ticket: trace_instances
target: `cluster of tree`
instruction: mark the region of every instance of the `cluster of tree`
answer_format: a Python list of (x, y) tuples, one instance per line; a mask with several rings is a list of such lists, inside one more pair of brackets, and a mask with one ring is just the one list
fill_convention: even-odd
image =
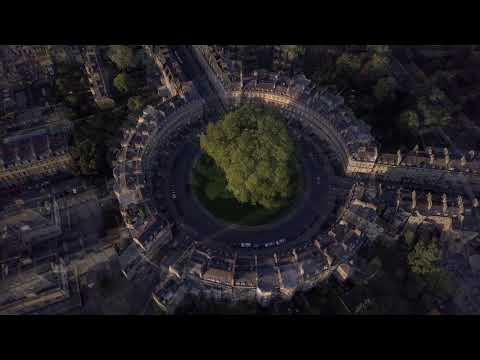
[(356, 53), (351, 53), (348, 51), (334, 51), (330, 48), (323, 52), (321, 48), (316, 51), (312, 51), (312, 55), (317, 59), (317, 64), (308, 69), (307, 73), (318, 85), (337, 85), (365, 91), (372, 87), (378, 80), (388, 74), (389, 58), (388, 45), (385, 51), (372, 51)]
[(111, 162), (113, 158), (112, 150), (118, 145), (119, 137), (119, 130), (126, 120), (127, 114), (125, 109), (118, 108), (113, 111), (103, 112), (87, 117), (75, 120), (73, 134), (73, 143), (71, 149), (71, 153), (73, 161), (72, 169), (75, 174), (88, 176), (95, 175), (100, 175), (111, 176)]
[[(438, 230), (425, 226), (420, 226), (416, 231), (408, 230), (397, 242), (387, 242), (383, 237), (379, 237), (376, 242), (360, 249), (357, 265), (361, 264), (361, 276), (357, 277), (346, 287), (336, 287), (336, 297), (343, 299), (340, 303), (345, 305), (350, 313), (357, 314), (424, 314), (429, 312), (452, 296), (455, 291), (455, 284), (451, 275), (441, 267), (442, 252), (438, 239), (440, 234)], [(315, 298), (309, 298), (309, 302), (313, 305)], [(339, 310), (343, 312), (340, 306)]]
[(281, 51), (284, 55), (290, 61), (294, 61), (298, 58), (305, 55), (306, 48), (302, 45), (281, 45), (280, 48)]
[(300, 70), (299, 66), (305, 57), (307, 47), (300, 45), (227, 45), (226, 47), (230, 50), (234, 59), (241, 60), (245, 71), (251, 71), (262, 68), (272, 71), (284, 71), (291, 74), (296, 70)]
[(108, 48), (107, 55), (114, 65), (116, 74), (113, 81), (114, 86), (121, 95), (117, 104), (111, 99), (107, 99), (102, 103), (97, 104), (102, 111), (98, 114), (98, 109), (91, 97), (85, 73), (79, 65), (64, 63), (56, 63), (56, 93), (66, 104), (72, 110), (74, 123), (73, 140), (71, 151), (73, 161), (72, 170), (75, 174), (88, 176), (97, 175), (111, 175), (111, 161), (113, 155), (111, 151), (118, 141), (118, 130), (127, 118), (126, 110), (137, 111), (145, 105), (145, 98), (140, 94), (133, 94), (139, 85), (131, 70), (142, 64), (142, 50), (131, 46), (113, 45)]
[(420, 287), (422, 287), (424, 291), (435, 294), (442, 297), (450, 295), (454, 286), (453, 279), (449, 273), (440, 266), (440, 262), (442, 258), (442, 253), (438, 239), (434, 237), (429, 240), (421, 239), (417, 242), (413, 249), (408, 256), (408, 262), (410, 269), (417, 277)]
[[(430, 128), (443, 128), (447, 126), (452, 129), (454, 114), (460, 111), (466, 112), (475, 121), (480, 114), (480, 109), (478, 105), (480, 97), (480, 75), (480, 57), (472, 47), (464, 46), (452, 47), (448, 50), (432, 46), (431, 51), (422, 51), (415, 48), (407, 48), (403, 49), (414, 61), (421, 70), (421, 74), (418, 78), (423, 86), (416, 90), (417, 95), (410, 105), (408, 110), (416, 113), (421, 127)], [(468, 134), (464, 134), (461, 138), (475, 144), (474, 133), (468, 130)], [(464, 129), (459, 129), (458, 135), (462, 135)]]
[(412, 252), (408, 256), (408, 262), (409, 266), (413, 273), (422, 276), (426, 276), (440, 271), (438, 264), (441, 259), (441, 251), (438, 244), (438, 241), (432, 241), (428, 242), (424, 240), (420, 240), (414, 247)]
[(74, 175), (78, 176), (81, 175), (93, 175), (98, 174), (97, 165), (97, 156), (96, 145), (88, 140), (86, 140), (81, 143), (74, 146), (70, 147), (70, 154), (72, 158), (72, 162), (71, 169)]
[[(390, 73), (390, 61), (391, 51), (388, 45), (368, 45), (364, 51), (356, 52), (351, 52), (347, 49), (335, 52), (328, 52), (318, 57), (321, 63), (308, 74), (318, 85), (324, 86), (329, 85), (341, 90), (348, 105), (353, 109), (357, 116), (365, 119), (372, 125), (374, 133), (386, 146), (394, 148), (400, 145), (410, 145), (410, 142), (418, 142), (420, 128), (437, 127), (446, 127), (449, 123), (454, 109), (446, 99), (445, 92), (440, 89), (437, 84), (431, 82), (420, 92), (412, 92), (401, 87)], [(440, 74), (436, 77), (442, 81), (446, 81), (447, 75)]]
[(396, 122), (400, 129), (407, 130), (415, 134), (419, 128), (443, 128), (450, 125), (454, 114), (460, 111), (468, 112), (473, 107), (469, 106), (480, 98), (479, 74), (480, 66), (480, 56), (469, 49), (463, 49), (466, 53), (459, 49), (452, 49), (451, 54), (444, 57), (434, 56), (429, 58), (414, 51), (410, 55), (423, 71), (420, 77), (422, 85), (415, 89), (410, 89), (414, 94), (409, 100), (403, 104), (403, 112)]
[[(232, 193), (239, 202), (262, 206), (269, 209), (281, 207), (292, 197), (296, 190), (295, 149), (282, 118), (276, 113), (271, 110), (247, 105), (225, 115), (219, 122), (209, 124), (206, 131), (200, 138), (201, 149), (212, 158), (225, 175), (228, 190)], [(216, 192), (212, 188), (211, 193)]]
[[(276, 71), (281, 70), (289, 72), (291, 68), (285, 69), (281, 67), (287, 64), (300, 63), (307, 76), (320, 86), (330, 86), (342, 92), (347, 104), (353, 109), (357, 116), (366, 119), (372, 126), (374, 132), (387, 148), (396, 148), (401, 145), (410, 145), (417, 142), (423, 128), (442, 128), (451, 124), (452, 114), (461, 109), (467, 110), (475, 120), (480, 112), (480, 88), (476, 80), (480, 80), (480, 57), (471, 47), (456, 51), (459, 55), (451, 56), (446, 61), (438, 57), (431, 59), (424, 59), (430, 69), (427, 73), (425, 90), (419, 92), (400, 86), (390, 72), (392, 49), (387, 45), (347, 46), (320, 46), (283, 45), (278, 47), (279, 51), (273, 51), (273, 46), (238, 46), (237, 52), (240, 58), (242, 53), (247, 55), (243, 58), (254, 58), (254, 66), (259, 66), (259, 59), (264, 58), (264, 54), (271, 54), (269, 61), (261, 61), (262, 65), (269, 64), (266, 68)], [(415, 56), (415, 62), (420, 63), (422, 59), (413, 51), (410, 56)], [(452, 106), (447, 99), (446, 95), (460, 105)]]
[(95, 107), (90, 95), (88, 83), (84, 73), (79, 65), (64, 63), (58, 63), (56, 66), (56, 71), (55, 90), (59, 101), (62, 101), (72, 110), (74, 117), (81, 116), (85, 116), (93, 112)]
[(435, 127), (442, 128), (448, 125), (451, 119), (452, 114), (455, 109), (451, 106), (446, 98), (445, 93), (435, 86), (434, 88), (427, 88), (423, 95), (416, 98), (411, 99), (405, 110), (403, 110), (397, 118), (395, 126), (401, 131), (403, 131), (408, 134), (415, 135), (421, 127), (426, 128)]
[(127, 104), (128, 109), (132, 111), (137, 111), (142, 108), (145, 104), (145, 98), (141, 95), (135, 94), (135, 90), (138, 90), (138, 84), (131, 76), (124, 72), (121, 72), (114, 78), (113, 83), (115, 88), (123, 95), (133, 95), (128, 97)]
[(142, 91), (145, 80), (145, 68), (147, 65), (147, 57), (142, 47), (137, 47), (121, 45), (111, 45), (107, 52), (108, 57), (115, 66), (113, 80), (113, 85), (116, 90), (114, 96), (117, 103), (122, 104), (126, 104), (131, 111), (136, 111), (145, 105), (146, 101), (149, 96)]
[(306, 47), (301, 45), (280, 45), (277, 52), (275, 57), (272, 59), (273, 71), (284, 71), (291, 74), (295, 71), (295, 66), (302, 62), (304, 58), (306, 51)]

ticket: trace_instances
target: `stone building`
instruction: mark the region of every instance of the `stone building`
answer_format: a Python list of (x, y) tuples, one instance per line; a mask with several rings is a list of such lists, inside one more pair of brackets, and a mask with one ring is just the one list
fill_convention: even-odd
[(167, 278), (166, 280), (157, 285), (152, 293), (152, 297), (156, 304), (164, 311), (169, 314), (172, 314), (183, 299), (183, 297), (185, 294), (185, 286), (183, 285), (173, 278)]
[[(68, 172), (71, 159), (68, 149), (68, 142), (71, 130), (71, 122), (64, 118), (61, 120), (38, 120), (37, 127), (33, 127), (34, 124), (28, 124), (28, 128), (8, 131), (7, 135), (0, 141), (0, 188), (10, 186), (30, 180), (37, 180), (44, 177), (60, 173)], [(50, 119), (55, 119), (50, 113)]]
[[(167, 270), (175, 281), (195, 284), (189, 287), (206, 296), (222, 301), (255, 300), (266, 306), (274, 299), (290, 299), (297, 290), (308, 289), (325, 280), (341, 265), (348, 262), (364, 240), (374, 221), (371, 214), (361, 214), (368, 199), (363, 199), (363, 194), (348, 198), (346, 207), (351, 209), (351, 216), (364, 216), (368, 219), (366, 227), (361, 230), (345, 221), (322, 235), (324, 240), (299, 247), (289, 252), (249, 256), (240, 256), (234, 253), (218, 253), (213, 249), (201, 249), (197, 243), (186, 240), (185, 246), (175, 245), (180, 234), (161, 245), (161, 253), (168, 254), (158, 264)], [(288, 119), (303, 121), (312, 128), (312, 132), (326, 141), (338, 155), (337, 160), (345, 170), (351, 162), (365, 160), (373, 162), (377, 154), (367, 126), (356, 122), (350, 111), (343, 106), (342, 99), (325, 91), (311, 92), (308, 79), (302, 76), (292, 79), (264, 73), (235, 77), (228, 75), (228, 70), (234, 68), (230, 61), (214, 55), (202, 57), (211, 50), (200, 47), (197, 51), (204, 66), (213, 63), (213, 70), (207, 73), (218, 90), (221, 100), (228, 109), (245, 102), (256, 101), (278, 108)], [(162, 199), (155, 207), (146, 188), (150, 188), (150, 164), (155, 154), (162, 149), (168, 154), (168, 146), (162, 145), (177, 128), (181, 128), (183, 121), (195, 122), (200, 120), (204, 110), (203, 103), (196, 97), (186, 93), (181, 99), (175, 96), (157, 108), (146, 108), (144, 114), (138, 118), (136, 127), (125, 131), (114, 172), (116, 182), (115, 189), (125, 221), (134, 239), (141, 240), (143, 227), (156, 219), (166, 219), (171, 224), (176, 223), (176, 218), (162, 204)], [(138, 257), (133, 255), (131, 263), (135, 269)], [(366, 210), (375, 213), (377, 208), (367, 205)], [(160, 182), (163, 176), (154, 176)], [(217, 79), (216, 71), (222, 71)], [(357, 219), (350, 219), (353, 224)]]
[(29, 86), (36, 82), (43, 81), (49, 81), (54, 74), (52, 60), (47, 46), (43, 45), (5, 45), (0, 47), (0, 87), (10, 87), (14, 86), (18, 87)]
[(2, 290), (0, 293), (0, 314), (6, 315), (23, 314), (52, 314), (70, 310), (81, 305), (81, 300), (78, 285), (78, 280), (74, 275), (70, 274), (61, 260), (50, 259), (41, 264), (32, 265), (16, 264), (14, 258), (0, 263), (0, 287)]
[(84, 57), (85, 61), (84, 62), (85, 70), (90, 86), (90, 91), (97, 105), (101, 105), (108, 102), (112, 102), (110, 85), (107, 78), (98, 50), (97, 46), (91, 45), (85, 47)]
[(190, 91), (192, 86), (192, 83), (188, 81), (180, 66), (178, 58), (175, 52), (169, 46), (155, 45), (144, 45), (145, 52), (150, 56), (160, 71), (162, 75), (163, 84), (166, 86), (171, 96), (178, 96), (183, 95)]
[[(477, 209), (480, 190), (478, 186), (478, 155), (474, 152), (458, 154), (448, 149), (426, 148), (423, 153), (418, 147), (410, 153), (379, 154), (369, 128), (364, 122), (356, 118), (340, 96), (333, 94), (324, 88), (315, 88), (305, 76), (299, 75), (291, 78), (284, 75), (258, 71), (247, 73), (237, 67), (218, 47), (193, 46), (194, 53), (225, 108), (230, 109), (248, 103), (275, 108), (291, 123), (300, 122), (306, 134), (326, 144), (339, 167), (339, 179), (343, 176), (351, 179), (344, 185), (351, 191), (339, 191), (342, 195), (338, 211), (332, 215), (333, 221), (327, 226), (318, 229), (310, 225), (308, 230), (287, 242), (275, 241), (261, 249), (250, 246), (241, 250), (229, 248), (221, 252), (216, 248), (201, 245), (181, 222), (181, 216), (166, 206), (166, 196), (152, 197), (149, 193), (152, 176), (164, 186), (170, 159), (176, 145), (169, 142), (172, 135), (187, 125), (193, 127), (203, 117), (205, 102), (188, 92), (180, 96), (174, 96), (157, 108), (146, 108), (135, 127), (125, 131), (114, 172), (116, 182), (115, 191), (122, 209), (122, 214), (133, 238), (141, 243), (145, 224), (153, 224), (155, 219), (176, 228), (178, 232), (159, 246), (164, 256), (158, 265), (167, 269), (173, 280), (168, 287), (169, 291), (162, 292), (165, 284), (160, 285), (156, 291), (159, 305), (167, 309), (176, 287), (183, 283), (190, 284), (188, 289), (222, 301), (255, 300), (264, 306), (279, 299), (289, 299), (298, 291), (310, 289), (320, 284), (333, 275), (340, 281), (346, 281), (358, 273), (355, 255), (360, 248), (381, 239), (395, 242), (408, 226), (428, 222), (453, 235), (471, 239), (473, 233), (478, 233)], [(154, 177), (152, 164), (156, 161), (160, 169)], [(459, 191), (467, 183), (472, 192)], [(171, 79), (171, 87), (175, 90), (175, 79)], [(156, 157), (160, 152), (165, 156), (160, 159)]]

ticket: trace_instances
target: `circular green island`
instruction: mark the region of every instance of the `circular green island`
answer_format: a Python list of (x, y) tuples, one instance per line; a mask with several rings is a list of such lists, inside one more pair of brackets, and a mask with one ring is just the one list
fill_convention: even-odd
[(227, 222), (241, 225), (254, 226), (270, 223), (289, 212), (302, 187), (300, 167), (296, 160), (295, 144), (290, 137), (284, 120), (279, 114), (271, 109), (249, 105), (245, 105), (229, 113), (217, 122), (208, 124), (206, 131), (200, 137), (201, 154), (195, 162), (192, 171), (191, 182), (194, 193), (203, 206), (215, 217)]

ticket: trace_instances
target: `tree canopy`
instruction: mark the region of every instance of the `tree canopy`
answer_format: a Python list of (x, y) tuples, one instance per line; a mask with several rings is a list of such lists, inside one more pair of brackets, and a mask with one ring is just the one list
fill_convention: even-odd
[(374, 88), (374, 95), (379, 102), (383, 102), (387, 101), (392, 100), (395, 98), (395, 86), (396, 88), (395, 80), (391, 77), (384, 77), (380, 79), (379, 79), (376, 84)]
[(129, 46), (121, 45), (112, 45), (109, 50), (108, 55), (111, 61), (121, 70), (125, 69), (133, 64), (134, 58), (133, 50)]
[(433, 238), (433, 239), (429, 241), (420, 239), (408, 256), (408, 264), (412, 273), (416, 276), (420, 287), (430, 292), (437, 297), (445, 297), (449, 296), (454, 292), (456, 285), (454, 278), (451, 273), (445, 270), (439, 265), (442, 258), (442, 251), (438, 239)]
[(133, 96), (128, 99), (128, 101), (127, 105), (129, 109), (135, 111), (140, 109), (144, 105), (144, 101), (141, 96)]
[(441, 259), (441, 250), (438, 245), (436, 241), (427, 242), (420, 239), (415, 246), (413, 250), (408, 256), (408, 263), (412, 272), (418, 275), (423, 276), (432, 274), (440, 271), (438, 263)]
[(70, 151), (73, 160), (72, 165), (72, 172), (76, 175), (90, 175), (97, 174), (97, 153), (96, 149), (95, 144), (90, 141), (86, 140), (85, 141), (76, 146), (71, 148)]
[(360, 56), (353, 54), (344, 53), (338, 57), (336, 61), (336, 66), (340, 74), (344, 74), (349, 76), (353, 76), (356, 73), (360, 71), (362, 63)]
[(282, 50), (289, 60), (293, 60), (305, 54), (305, 47), (301, 45), (282, 45), (281, 48)]
[[(262, 206), (266, 208), (275, 208), (283, 206), (287, 200), (292, 197), (296, 189), (294, 154), (294, 144), (281, 117), (272, 110), (247, 105), (227, 114), (218, 122), (209, 124), (206, 131), (200, 138), (200, 144), (203, 151), (212, 158), (220, 169), (224, 172), (227, 183), (227, 188), (239, 202)], [(211, 189), (212, 196), (216, 189)]]
[(113, 81), (115, 88), (121, 92), (125, 93), (128, 92), (131, 86), (131, 81), (127, 74), (123, 73), (121, 73), (115, 77)]
[(390, 51), (390, 49), (388, 45), (367, 45), (367, 49), (373, 53), (378, 54), (388, 54)]
[(399, 124), (402, 129), (411, 130), (415, 130), (419, 128), (419, 123), (418, 116), (416, 112), (411, 110), (407, 110), (403, 112), (402, 112), (400, 116), (399, 117)]
[(442, 127), (447, 126), (451, 118), (449, 109), (441, 104), (435, 103), (439, 99), (434, 95), (433, 95), (429, 97), (422, 97), (418, 99), (417, 103), (417, 107), (420, 113), (423, 117), (424, 125), (428, 127)]
[(369, 75), (369, 78), (373, 79), (377, 79), (381, 77), (386, 75), (388, 72), (389, 59), (385, 54), (374, 53), (369, 60), (366, 65), (366, 69)]

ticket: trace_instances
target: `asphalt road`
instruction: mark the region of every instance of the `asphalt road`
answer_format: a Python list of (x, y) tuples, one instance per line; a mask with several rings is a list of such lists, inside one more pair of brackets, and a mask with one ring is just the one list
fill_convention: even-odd
[[(282, 239), (286, 239), (285, 244), (289, 246), (316, 221), (325, 221), (330, 211), (330, 207), (326, 205), (329, 200), (328, 193), (333, 178), (327, 172), (321, 159), (308, 155), (312, 148), (308, 149), (302, 146), (304, 154), (301, 158), (304, 174), (304, 186), (303, 193), (294, 205), (293, 209), (277, 221), (271, 224), (252, 227), (248, 226), (228, 225), (216, 219), (203, 208), (199, 202), (195, 200), (189, 184), (190, 174), (195, 156), (199, 150), (193, 143), (188, 143), (179, 148), (174, 161), (170, 179), (168, 183), (168, 198), (169, 206), (181, 220), (180, 223), (186, 224), (188, 229), (193, 229), (197, 239), (206, 245), (214, 245), (218, 248), (248, 253), (255, 248), (255, 252), (270, 250), (264, 245)], [(250, 243), (251, 247), (242, 247), (240, 243)], [(172, 199), (171, 190), (175, 191), (177, 199)], [(273, 247), (278, 251), (278, 246)]]
[(203, 70), (193, 54), (191, 46), (177, 46), (175, 50), (181, 61), (181, 67), (187, 78), (193, 82), (200, 96), (211, 105), (216, 105), (213, 107), (222, 113), (224, 110), (223, 106), (216, 92), (210, 83), (206, 74)]

